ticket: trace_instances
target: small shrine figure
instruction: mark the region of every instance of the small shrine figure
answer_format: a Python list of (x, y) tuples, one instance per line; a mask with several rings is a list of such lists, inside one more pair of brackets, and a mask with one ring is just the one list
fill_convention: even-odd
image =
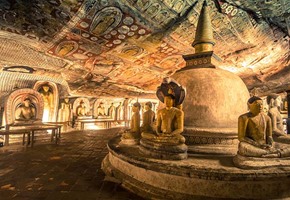
[(87, 110), (85, 104), (83, 100), (81, 100), (77, 108), (76, 107), (76, 112), (77, 116), (83, 117), (81, 116), (86, 116), (87, 112)]
[(35, 120), (36, 114), (36, 110), (32, 103), (30, 98), (25, 98), (21, 105), (16, 109), (15, 114), (15, 119), (17, 120), (26, 121), (31, 120)]

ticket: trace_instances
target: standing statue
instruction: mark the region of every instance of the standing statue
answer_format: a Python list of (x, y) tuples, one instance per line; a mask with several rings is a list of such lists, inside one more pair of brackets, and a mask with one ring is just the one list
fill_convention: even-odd
[(69, 104), (69, 100), (70, 99), (66, 98), (65, 97), (64, 102), (61, 103), (61, 108), (59, 109), (58, 116), (58, 121), (61, 122), (68, 122), (72, 121), (72, 107), (70, 103)]
[(115, 103), (111, 103), (111, 105), (108, 110), (108, 116), (113, 119), (115, 119), (116, 110), (114, 104)]
[(155, 119), (155, 114), (153, 110), (152, 112), (152, 102), (146, 102), (145, 105), (145, 111), (142, 116), (143, 122), (141, 126), (141, 128), (142, 132), (153, 133), (153, 123)]
[(35, 120), (36, 115), (36, 111), (34, 106), (32, 105), (31, 100), (30, 98), (25, 98), (21, 105), (16, 109), (15, 114), (15, 119), (18, 120), (22, 121)]
[(53, 103), (53, 93), (51, 91), (49, 86), (47, 85), (43, 85), (41, 91), (40, 89), (40, 94), (42, 95), (44, 102), (44, 108), (43, 117), (43, 121), (46, 122), (50, 120), (50, 116), (52, 112), (53, 106), (54, 106)]
[(123, 120), (123, 109), (122, 102), (119, 102), (121, 103), (117, 106), (116, 111), (116, 119), (119, 120)]
[(278, 108), (281, 104), (281, 102), (278, 94), (271, 94), (267, 96), (267, 102), (269, 106), (269, 109), (268, 114), (271, 119), (272, 123), (273, 138), (275, 142), (288, 143), (290, 143), (290, 137), (285, 134), (283, 128), (283, 120), (281, 116), (280, 112)]
[(79, 117), (86, 116), (87, 112), (85, 104), (83, 100), (82, 99), (76, 109), (76, 115)]
[(184, 127), (184, 115), (181, 104), (184, 100), (185, 96), (185, 90), (176, 82), (166, 77), (163, 82), (158, 88), (156, 93), (159, 100), (165, 104), (165, 108), (161, 109), (157, 111), (157, 116), (156, 133), (152, 133), (145, 131), (142, 132), (142, 138), (140, 142), (141, 145), (140, 150), (144, 153), (150, 156), (157, 158), (167, 159), (172, 160), (179, 159), (183, 159), (187, 158), (187, 147), (185, 144), (185, 138), (181, 135), (183, 131)]
[(141, 106), (139, 102), (137, 102), (133, 104), (132, 111), (133, 112), (130, 123), (130, 129), (126, 131), (122, 134), (122, 138), (121, 139), (123, 143), (130, 144), (137, 144), (139, 143), (140, 135), (140, 112)]

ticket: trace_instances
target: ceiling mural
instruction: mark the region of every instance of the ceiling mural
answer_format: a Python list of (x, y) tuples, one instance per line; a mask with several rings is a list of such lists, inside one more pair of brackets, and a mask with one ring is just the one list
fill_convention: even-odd
[[(197, 22), (203, 1), (199, 0), (98, 0), (1, 0), (0, 5), (0, 39), (5, 41), (0, 49), (1, 65), (3, 69), (13, 65), (20, 66), (27, 66), (35, 69), (35, 73), (47, 76), (54, 74), (61, 76), (69, 85), (72, 95), (111, 96), (154, 96), (155, 91), (162, 78), (171, 75), (186, 65), (181, 55), (192, 54), (194, 50), (191, 45), (194, 39)], [(290, 76), (287, 72), (289, 65), (290, 2), (285, 0), (245, 0), (241, 1), (223, 0), (207, 0), (209, 6), (215, 41), (214, 51), (221, 61), (219, 67), (237, 74), (242, 77), (249, 89), (257, 88), (258, 93), (266, 93), (271, 91), (278, 92), (289, 89)]]

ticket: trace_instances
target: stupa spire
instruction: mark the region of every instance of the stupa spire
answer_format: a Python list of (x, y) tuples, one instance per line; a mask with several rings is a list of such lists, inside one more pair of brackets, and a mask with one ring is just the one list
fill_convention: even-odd
[(213, 46), (215, 43), (213, 37), (213, 33), (209, 11), (208, 6), (206, 0), (203, 3), (201, 11), (199, 17), (197, 25), (196, 33), (194, 43), (193, 41), (192, 45), (195, 49), (195, 53), (199, 53), (204, 52), (213, 51)]

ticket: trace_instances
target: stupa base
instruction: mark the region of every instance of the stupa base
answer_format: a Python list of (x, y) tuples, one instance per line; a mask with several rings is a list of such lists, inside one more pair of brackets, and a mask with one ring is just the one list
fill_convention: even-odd
[(119, 145), (120, 141), (120, 137), (116, 137), (108, 142), (109, 153), (103, 161), (102, 168), (107, 176), (111, 176), (117, 179), (121, 182), (121, 186), (134, 193), (147, 199), (214, 199), (225, 198), (266, 199), (281, 198), (279, 199), (290, 197), (290, 167), (273, 167), (265, 169), (255, 170), (243, 170), (235, 167), (232, 161), (234, 156), (225, 155), (221, 156), (199, 155), (189, 156), (187, 160), (172, 161), (149, 158), (139, 152), (139, 145), (127, 146)]

